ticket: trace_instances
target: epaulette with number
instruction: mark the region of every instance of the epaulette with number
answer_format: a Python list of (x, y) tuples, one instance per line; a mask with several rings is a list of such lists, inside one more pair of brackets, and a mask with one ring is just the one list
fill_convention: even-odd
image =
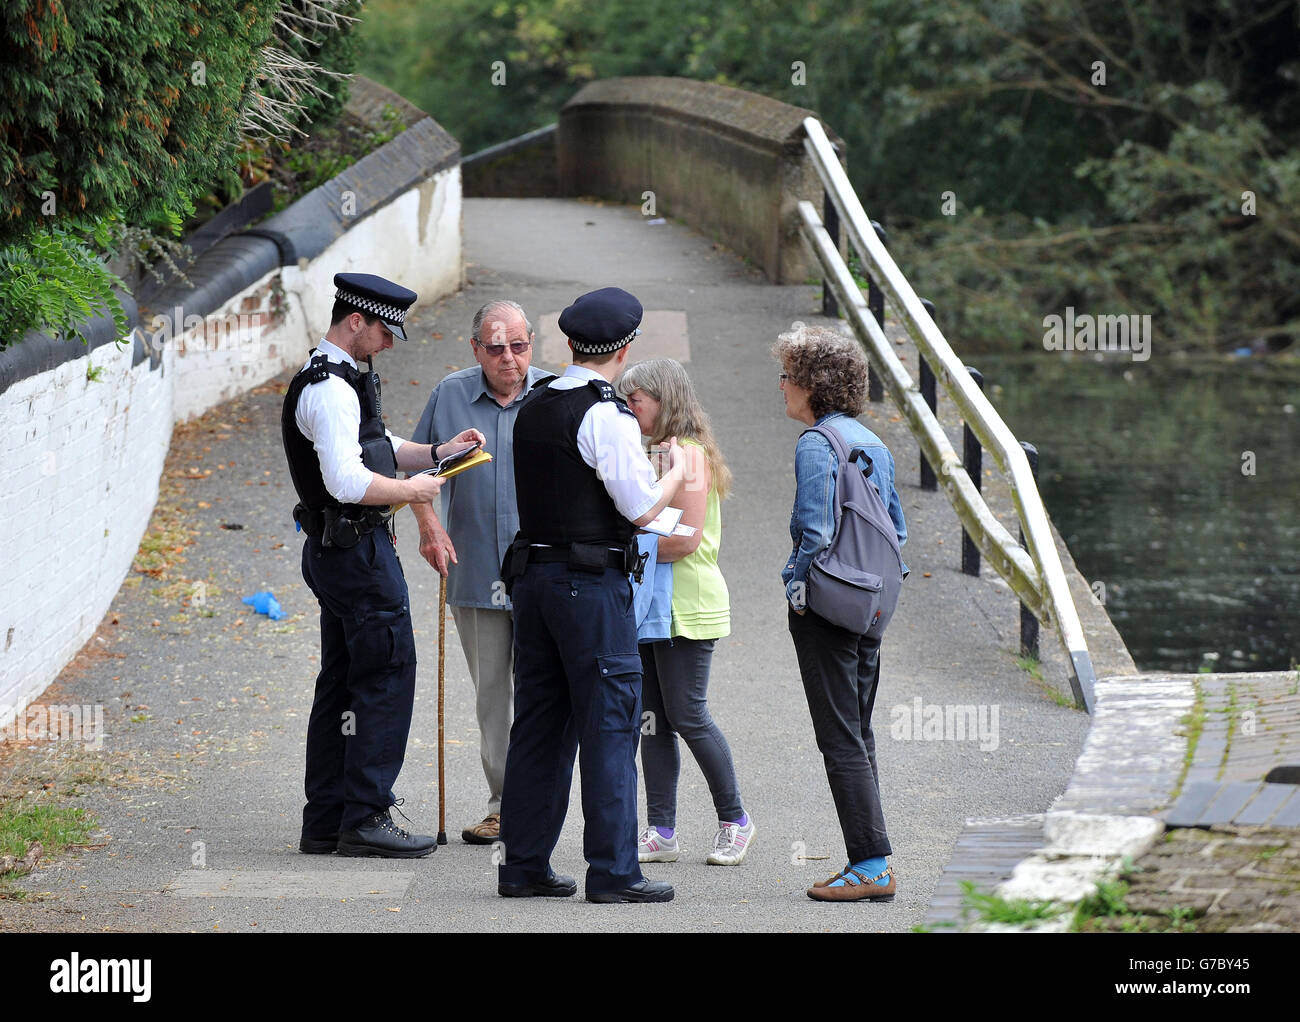
[(603, 379), (595, 379), (589, 381), (588, 385), (595, 389), (601, 401), (613, 402), (620, 411), (635, 416), (623, 399), (619, 397), (613, 385)]
[(330, 362), (324, 353), (313, 355), (308, 367), (304, 370), (306, 386), (322, 382), (331, 376), (337, 376), (352, 384), (358, 372), (353, 367), (344, 363), (336, 363)]

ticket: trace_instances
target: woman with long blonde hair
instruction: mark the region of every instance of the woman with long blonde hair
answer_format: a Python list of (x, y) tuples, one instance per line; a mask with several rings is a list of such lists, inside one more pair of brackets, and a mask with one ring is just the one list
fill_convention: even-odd
[(672, 359), (655, 359), (631, 365), (617, 385), (652, 446), (676, 435), (686, 459), (685, 482), (676, 501), (683, 510), (682, 523), (695, 529), (692, 535), (659, 538), (657, 560), (672, 563), (671, 638), (641, 644), (644, 709), (653, 715), (641, 746), (649, 824), (639, 839), (639, 861), (676, 861), (681, 848), (676, 826), (676, 795), (680, 764), (677, 736), (684, 738), (707, 780), (717, 813), (718, 827), (707, 863), (732, 866), (742, 862), (756, 829), (743, 808), (730, 748), (707, 708), (706, 695), (712, 654), (717, 640), (730, 633), (729, 595), (717, 562), (721, 533), (720, 502), (730, 489), (731, 478), (707, 416), (682, 365)]

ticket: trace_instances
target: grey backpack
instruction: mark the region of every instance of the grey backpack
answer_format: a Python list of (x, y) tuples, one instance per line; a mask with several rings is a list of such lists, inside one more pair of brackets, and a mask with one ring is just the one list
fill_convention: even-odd
[(859, 470), (852, 460), (841, 435), (831, 426), (823, 425), (812, 428), (827, 438), (839, 460), (836, 493), (835, 530), (830, 546), (814, 557), (807, 576), (807, 607), (836, 626), (877, 639), (882, 636), (894, 612), (904, 576), (897, 536), (886, 506), (875, 486), (867, 480), (873, 468), (871, 460), (859, 447), (853, 451), (866, 461), (866, 471)]

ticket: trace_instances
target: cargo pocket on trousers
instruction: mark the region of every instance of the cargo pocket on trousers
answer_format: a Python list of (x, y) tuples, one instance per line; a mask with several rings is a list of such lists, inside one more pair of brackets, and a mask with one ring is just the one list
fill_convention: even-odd
[(408, 606), (401, 606), (396, 608), (368, 610), (360, 616), (359, 627), (365, 637), (364, 645), (390, 665), (400, 665), (414, 663), (416, 659), (412, 626)]
[(593, 695), (597, 729), (603, 732), (626, 732), (639, 730), (639, 711), (641, 699), (642, 665), (639, 653), (626, 654), (605, 654), (597, 657), (598, 680)]

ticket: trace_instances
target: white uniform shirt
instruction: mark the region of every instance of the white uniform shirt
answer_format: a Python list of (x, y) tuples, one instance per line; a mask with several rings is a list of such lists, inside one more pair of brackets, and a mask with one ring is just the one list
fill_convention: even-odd
[[(325, 486), (328, 492), (341, 503), (359, 503), (373, 480), (373, 473), (363, 465), (359, 439), (360, 419), (360, 402), (356, 391), (342, 378), (331, 375), (321, 382), (307, 386), (300, 395), (295, 414), (296, 424), (305, 437), (312, 443), (318, 457)], [(330, 362), (357, 365), (353, 357), (327, 340), (321, 339), (315, 354), (324, 354)], [(395, 452), (406, 441), (385, 430)], [(313, 354), (309, 356), (304, 368), (310, 364)]]
[[(595, 469), (619, 513), (633, 522), (653, 508), (663, 494), (652, 465), (642, 449), (640, 428), (635, 417), (619, 410), (613, 402), (599, 401), (586, 412), (579, 426), (577, 437), (579, 452), (585, 463)], [(569, 390), (584, 386), (591, 380), (604, 380), (600, 374), (586, 367), (570, 365), (562, 376), (550, 383), (552, 390)]]

